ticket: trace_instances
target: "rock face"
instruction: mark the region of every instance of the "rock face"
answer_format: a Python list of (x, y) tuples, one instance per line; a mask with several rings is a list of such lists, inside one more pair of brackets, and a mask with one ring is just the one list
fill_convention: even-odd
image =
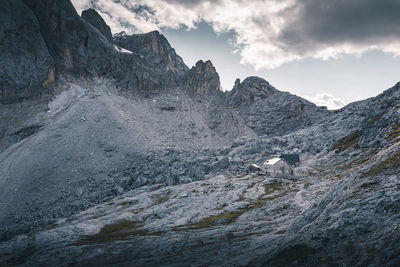
[(170, 72), (177, 76), (181, 76), (188, 69), (180, 56), (178, 56), (165, 37), (157, 31), (154, 31), (149, 33), (128, 35), (124, 32), (114, 35), (114, 40), (115, 44), (122, 48), (129, 50), (138, 55), (153, 66), (165, 72), (169, 71)]
[(208, 93), (216, 93), (221, 92), (220, 79), (218, 74), (215, 68), (209, 59), (208, 61), (204, 62), (201, 60), (196, 63), (196, 65), (189, 70), (186, 75), (184, 79), (184, 84), (188, 90), (201, 94)]
[(0, 10), (0, 103), (7, 103), (16, 102), (43, 94), (49, 93), (49, 87), (54, 80), (55, 71), (53, 59), (49, 53), (41, 34), (38, 20), (32, 11), (20, 0), (8, 0), (2, 2)]
[(88, 32), (83, 21), (76, 12), (70, 1), (60, 0), (53, 1), (47, 0), (34, 1), (28, 0), (24, 0), (25, 4), (31, 9), (36, 16), (40, 26), (40, 30), (49, 52), (55, 60), (58, 71), (64, 70), (77, 75), (83, 75), (86, 77), (86, 70), (89, 64), (87, 47), (89, 38)]
[(241, 83), (239, 79), (236, 79), (235, 84), (232, 90), (227, 93), (227, 101), (228, 105), (237, 108), (241, 107), (246, 108), (257, 102), (266, 98), (273, 93), (278, 91), (266, 81), (264, 79), (257, 77), (253, 76), (247, 78)]
[[(0, 109), (0, 265), (143, 265), (321, 265), (399, 265), (400, 141), (400, 83), (376, 97), (353, 103), (333, 113), (294, 95), (279, 91), (262, 78), (250, 77), (241, 82), (237, 80), (232, 91), (222, 94), (218, 74), (211, 63), (200, 61), (190, 71), (164, 37), (157, 32), (135, 35), (117, 34), (111, 43), (108, 28), (97, 14), (90, 10), (80, 18), (68, 0), (5, 1), (0, 10), (0, 57), (1, 102)], [(299, 153), (302, 161), (295, 171), (299, 175), (293, 179), (267, 177), (256, 168), (248, 169), (249, 164), (261, 165), (266, 159), (285, 154)], [(53, 100), (41, 95), (55, 92), (51, 85), (57, 81), (64, 86)]]
[(93, 9), (88, 9), (83, 11), (82, 12), (81, 17), (86, 21), (91, 24), (99, 30), (107, 40), (111, 43), (113, 42), (113, 38), (112, 36), (111, 29), (105, 22), (101, 16)]
[(266, 81), (258, 77), (248, 77), (241, 84), (239, 80), (236, 80), (234, 88), (225, 95), (226, 101), (228, 106), (238, 111), (248, 126), (260, 135), (282, 135), (311, 125), (326, 117), (329, 113), (325, 108), (319, 107), (304, 99), (286, 92), (279, 91), (272, 86)]

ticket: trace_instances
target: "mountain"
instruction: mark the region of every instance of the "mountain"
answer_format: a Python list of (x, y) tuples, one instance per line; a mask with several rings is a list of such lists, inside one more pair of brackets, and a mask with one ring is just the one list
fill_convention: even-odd
[(93, 9), (87, 9), (82, 12), (81, 17), (86, 21), (91, 24), (111, 43), (113, 43), (113, 39), (111, 29), (105, 22), (101, 16)]
[(266, 81), (258, 77), (248, 77), (242, 82), (236, 80), (235, 85), (232, 90), (226, 93), (226, 99), (228, 106), (237, 111), (244, 119), (247, 126), (254, 130), (257, 134), (273, 136), (286, 134), (299, 129), (310, 126), (324, 119), (329, 113), (326, 108), (318, 107), (314, 104), (304, 99), (288, 93), (279, 91), (272, 86)]
[[(400, 83), (373, 98), (349, 104), (340, 110), (329, 111), (295, 95), (280, 91), (260, 77), (249, 77), (242, 81), (236, 80), (232, 91), (222, 92), (218, 73), (211, 61), (199, 60), (192, 68), (188, 68), (163, 35), (156, 31), (144, 34), (111, 34), (110, 29), (95, 9), (85, 10), (79, 17), (69, 0), (6, 0), (1, 11), (0, 46), (0, 264), (5, 265), (181, 265), (249, 265), (253, 266), (314, 265), (398, 265), (400, 261), (399, 211), (400, 195)], [(285, 153), (300, 154), (300, 166), (295, 168), (296, 178), (276, 178), (249, 170), (249, 164), (259, 164)]]
[(216, 70), (211, 61), (205, 61), (200, 60), (187, 72), (184, 79), (185, 81), (185, 85), (188, 91), (192, 91), (199, 94), (211, 93), (220, 93), (221, 91), (220, 79), (218, 74)]

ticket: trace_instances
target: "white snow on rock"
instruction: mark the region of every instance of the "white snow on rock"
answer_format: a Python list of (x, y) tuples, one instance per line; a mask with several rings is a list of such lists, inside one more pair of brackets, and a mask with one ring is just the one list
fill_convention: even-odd
[(116, 45), (114, 45), (115, 50), (122, 53), (126, 53), (133, 54), (133, 52), (129, 50), (122, 48)]

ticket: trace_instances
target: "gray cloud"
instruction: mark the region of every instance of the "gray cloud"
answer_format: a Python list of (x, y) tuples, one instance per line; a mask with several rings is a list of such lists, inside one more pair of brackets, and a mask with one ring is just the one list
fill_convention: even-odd
[(179, 28), (184, 26), (190, 29), (195, 27), (198, 22), (205, 21), (211, 25), (216, 32), (235, 32), (234, 44), (242, 58), (242, 63), (253, 65), (256, 69), (265, 68), (274, 68), (288, 62), (305, 58), (319, 58), (326, 59), (338, 56), (342, 54), (358, 54), (375, 49), (400, 55), (400, 0), (254, 0), (250, 1), (238, 0), (211, 0), (207, 1), (195, 0), (113, 0), (72, 0), (78, 9), (96, 7), (114, 32), (123, 30), (141, 32), (164, 28)]
[(346, 42), (357, 44), (361, 43), (374, 44), (374, 42), (386, 41), (393, 39), (399, 39), (400, 35), (400, 0), (337, 0), (333, 1), (325, 0), (303, 0), (296, 3), (296, 14), (290, 20), (288, 17), (288, 23), (282, 31), (279, 37), (283, 40), (285, 44), (294, 45), (313, 42), (313, 43), (334, 44)]

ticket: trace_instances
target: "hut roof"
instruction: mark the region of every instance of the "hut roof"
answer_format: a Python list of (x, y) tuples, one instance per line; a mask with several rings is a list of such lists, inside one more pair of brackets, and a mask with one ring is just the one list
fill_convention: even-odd
[(281, 158), (275, 158), (268, 160), (264, 162), (264, 165), (274, 165), (281, 160), (283, 159)]
[(282, 154), (280, 158), (281, 158), (288, 162), (289, 164), (294, 165), (300, 162), (300, 159), (298, 154)]

